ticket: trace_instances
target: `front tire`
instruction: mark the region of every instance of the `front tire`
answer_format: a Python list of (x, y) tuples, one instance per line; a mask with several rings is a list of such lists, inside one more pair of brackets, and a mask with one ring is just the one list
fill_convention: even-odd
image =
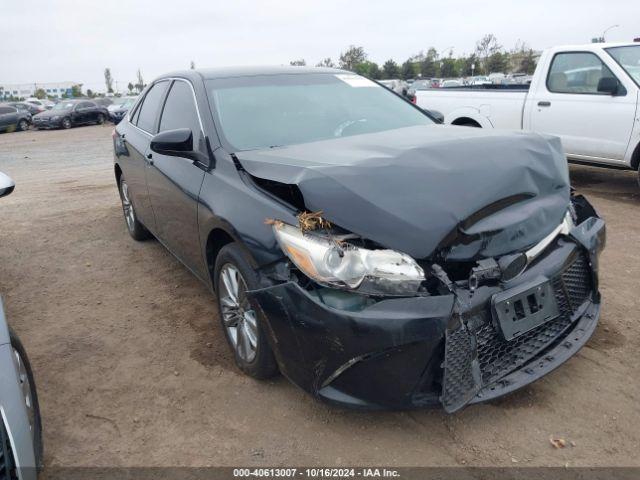
[(63, 129), (70, 129), (72, 126), (71, 120), (68, 118), (66, 117), (62, 120), (61, 125)]
[(23, 119), (19, 121), (18, 126), (18, 130), (20, 131), (24, 131), (28, 130), (29, 126), (29, 123), (25, 120)]
[(264, 379), (269, 378), (276, 374), (278, 370), (274, 355), (267, 338), (267, 319), (257, 303), (249, 299), (246, 292), (254, 289), (259, 288), (257, 274), (249, 263), (247, 257), (238, 244), (232, 243), (223, 247), (217, 257), (214, 272), (214, 282), (217, 299), (219, 316), (226, 338), (234, 353), (236, 364), (245, 374), (257, 379)]
[(40, 470), (42, 466), (43, 452), (42, 423), (34, 376), (27, 354), (20, 340), (12, 329), (9, 329), (10, 341), (12, 349), (25, 404), (27, 411), (32, 438), (34, 450), (36, 469)]
[(99, 114), (97, 118), (97, 124), (100, 125), (104, 124), (105, 120), (105, 116), (103, 114)]
[(125, 180), (124, 175), (121, 175), (119, 181), (119, 191), (126, 225), (129, 233), (134, 240), (139, 241), (145, 240), (151, 237), (151, 234), (137, 218), (133, 204), (130, 195), (128, 185)]

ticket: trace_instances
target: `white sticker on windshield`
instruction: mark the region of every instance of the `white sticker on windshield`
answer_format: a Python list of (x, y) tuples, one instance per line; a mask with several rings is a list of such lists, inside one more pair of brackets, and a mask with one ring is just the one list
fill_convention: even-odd
[(353, 87), (374, 87), (378, 86), (376, 83), (364, 77), (358, 75), (342, 74), (336, 74), (335, 76), (344, 82)]

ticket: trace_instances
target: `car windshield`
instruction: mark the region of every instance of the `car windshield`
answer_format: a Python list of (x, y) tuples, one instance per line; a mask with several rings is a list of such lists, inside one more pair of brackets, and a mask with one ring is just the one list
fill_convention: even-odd
[(60, 102), (52, 107), (52, 110), (62, 110), (71, 109), (74, 105), (74, 103), (70, 102)]
[(430, 118), (408, 103), (374, 82), (354, 74), (312, 74), (263, 75), (209, 80), (207, 84), (213, 111), (216, 111), (225, 138), (236, 151), (298, 144), (340, 137), (358, 135), (420, 125), (429, 125), (434, 123)]
[(632, 45), (634, 46), (613, 47), (606, 50), (616, 61), (632, 78), (640, 87), (640, 45)]

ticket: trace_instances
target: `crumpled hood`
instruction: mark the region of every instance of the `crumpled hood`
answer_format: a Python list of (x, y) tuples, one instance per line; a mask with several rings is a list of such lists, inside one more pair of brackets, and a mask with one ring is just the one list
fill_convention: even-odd
[(337, 225), (389, 248), (405, 252), (418, 259), (429, 257), (436, 252), (445, 258), (460, 260), (501, 255), (521, 250), (538, 242), (560, 223), (568, 208), (570, 192), (567, 163), (558, 139), (520, 132), (500, 132), (469, 128), (433, 125), (412, 127), (371, 134), (340, 138), (286, 147), (240, 152), (236, 155), (244, 169), (253, 176), (298, 186), (310, 211), (322, 210), (325, 218)]

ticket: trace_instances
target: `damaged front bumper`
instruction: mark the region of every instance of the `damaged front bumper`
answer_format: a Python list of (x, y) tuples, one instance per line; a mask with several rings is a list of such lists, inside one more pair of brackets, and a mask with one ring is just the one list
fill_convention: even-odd
[[(251, 296), (266, 314), (271, 342), (282, 372), (292, 381), (314, 395), (329, 402), (356, 408), (410, 408), (441, 404), (450, 413), (470, 403), (489, 400), (527, 385), (563, 363), (584, 345), (595, 329), (599, 314), (600, 297), (598, 291), (598, 255), (604, 246), (605, 234), (604, 221), (593, 215), (573, 228), (568, 236), (559, 236), (515, 279), (490, 286), (482, 285), (473, 291), (459, 286), (451, 294), (387, 299), (339, 307), (324, 300), (322, 295), (302, 288), (297, 282), (290, 281), (250, 292)], [(558, 315), (509, 340), (505, 340), (491, 305), (495, 295), (542, 278), (549, 284), (557, 305)]]

